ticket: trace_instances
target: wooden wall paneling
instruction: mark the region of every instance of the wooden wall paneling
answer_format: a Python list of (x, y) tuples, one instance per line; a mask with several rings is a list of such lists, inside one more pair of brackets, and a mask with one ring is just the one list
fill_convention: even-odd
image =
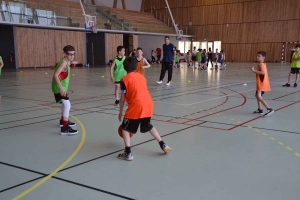
[(121, 34), (114, 34), (106, 33), (105, 45), (106, 49), (106, 61), (108, 61), (114, 58), (117, 54), (117, 46), (123, 45), (123, 35)]
[(133, 35), (133, 48), (136, 49), (139, 47), (138, 42), (138, 35)]

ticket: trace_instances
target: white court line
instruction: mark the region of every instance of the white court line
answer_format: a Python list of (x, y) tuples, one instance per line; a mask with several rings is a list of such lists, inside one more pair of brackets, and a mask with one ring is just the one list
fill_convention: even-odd
[[(171, 104), (184, 106), (188, 106), (196, 104), (205, 102), (217, 99), (223, 98), (227, 96), (227, 97), (229, 96), (233, 96), (233, 95), (241, 93), (241, 94), (244, 93), (251, 91), (256, 90), (256, 87), (255, 89), (245, 90), (247, 91), (236, 92), (231, 94), (225, 95), (218, 97), (214, 98), (201, 101), (192, 103), (190, 104), (184, 104), (174, 103), (168, 102), (154, 101), (157, 103), (162, 103)], [(273, 86), (278, 85), (286, 82), (281, 82), (276, 84), (270, 85)], [(213, 88), (208, 88), (211, 89), (215, 89)], [(200, 90), (199, 92), (201, 92)]]

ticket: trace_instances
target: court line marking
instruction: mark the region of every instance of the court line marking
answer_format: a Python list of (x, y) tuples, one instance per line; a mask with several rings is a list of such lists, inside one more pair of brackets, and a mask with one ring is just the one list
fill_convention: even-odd
[[(68, 164), (78, 153), (82, 147), (85, 141), (86, 135), (86, 130), (84, 126), (80, 120), (76, 117), (72, 115), (70, 115), (80, 126), (82, 130), (82, 136), (79, 144), (75, 150), (67, 160), (66, 160), (58, 167), (52, 172), (41, 180), (28, 189), (13, 198), (13, 200), (17, 200), (25, 196), (40, 186), (56, 174)], [(34, 105), (39, 107), (43, 107), (61, 112), (61, 110), (47, 106), (42, 106), (40, 105), (27, 102), (10, 101), (4, 100), (0, 100), (2, 101), (20, 103)]]
[[(262, 134), (264, 136), (268, 136), (268, 134), (260, 131), (258, 128), (253, 128), (253, 127), (249, 125), (250, 126), (245, 127), (247, 128)], [(286, 146), (285, 147), (288, 151), (292, 151), (293, 149), (291, 147), (287, 146), (284, 145), (284, 143), (279, 141), (276, 143), (281, 146)], [(275, 141), (276, 141), (276, 138), (272, 137), (269, 137), (270, 140)], [(296, 152), (293, 154), (298, 157), (300, 157), (300, 154)], [(236, 121), (236, 123), (241, 123), (238, 121)], [(232, 117), (230, 120), (234, 120)], [(241, 127), (240, 125), (239, 127)]]
[[(184, 104), (188, 106), (196, 104), (205, 102), (217, 99), (222, 98), (226, 96), (229, 97), (227, 96), (232, 96), (236, 94), (241, 94), (251, 91), (256, 90), (256, 87), (255, 89), (245, 90), (246, 91), (237, 92), (230, 94), (229, 94), (222, 96), (214, 98), (201, 101), (192, 103), (190, 104)], [(278, 85), (286, 82), (279, 82), (281, 83), (277, 83), (270, 86), (273, 86)]]

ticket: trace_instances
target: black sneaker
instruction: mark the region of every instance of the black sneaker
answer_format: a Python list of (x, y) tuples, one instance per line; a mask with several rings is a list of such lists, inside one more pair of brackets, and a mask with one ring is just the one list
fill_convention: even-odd
[(274, 110), (270, 108), (269, 108), (265, 114), (264, 113), (264, 117), (271, 115), (273, 112), (274, 114)]
[[(76, 123), (75, 123), (68, 121), (68, 125), (71, 127), (77, 126), (76, 125)], [(63, 123), (61, 119), (60, 122), (60, 127), (63, 127)]]
[(117, 98), (115, 101), (115, 105), (118, 105), (119, 104), (119, 100)]
[(294, 87), (297, 87), (297, 83), (296, 84), (295, 82)]
[(286, 83), (286, 84), (282, 86), (284, 87), (290, 87), (290, 84)]
[(163, 147), (162, 145), (161, 148), (166, 154), (172, 151), (172, 150), (168, 145), (164, 144), (163, 143)]
[(124, 152), (124, 153), (118, 155), (118, 158), (123, 160), (132, 161), (133, 160), (133, 156), (132, 153), (128, 153)]
[(263, 111), (264, 110), (258, 109), (252, 113), (257, 114), (264, 114)]
[(65, 127), (62, 127), (61, 129), (61, 133), (60, 134), (64, 136), (69, 135), (69, 136), (74, 135), (75, 135), (79, 132), (78, 131), (73, 129), (69, 126)]

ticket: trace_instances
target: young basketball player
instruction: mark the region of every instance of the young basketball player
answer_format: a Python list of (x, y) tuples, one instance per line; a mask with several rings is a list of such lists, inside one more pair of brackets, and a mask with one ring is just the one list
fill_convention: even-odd
[(202, 54), (202, 49), (198, 49), (197, 56), (198, 65), (198, 69), (201, 69), (202, 70), (201, 66)]
[(294, 87), (297, 87), (298, 79), (299, 79), (300, 67), (300, 44), (299, 44), (295, 46), (295, 52), (293, 53), (291, 66), (291, 70), (289, 74), (288, 81), (289, 82), (282, 86), (285, 87), (290, 87), (290, 83), (291, 77), (292, 74), (296, 74), (295, 83), (294, 82)]
[(136, 71), (137, 72), (144, 76), (145, 72), (145, 69), (150, 67), (150, 65), (147, 60), (143, 57), (143, 52), (141, 47), (138, 47), (136, 53), (136, 58), (138, 63)]
[(123, 121), (121, 126), (123, 130), (122, 132), (125, 145), (125, 149), (124, 153), (118, 155), (118, 158), (129, 161), (133, 159), (130, 146), (130, 137), (129, 132), (135, 134), (140, 126), (140, 130), (143, 134), (149, 131), (152, 136), (158, 141), (161, 148), (165, 153), (169, 153), (172, 149), (163, 142), (159, 134), (150, 122), (152, 117), (153, 113), (154, 104), (150, 94), (147, 87), (147, 82), (144, 76), (136, 72), (137, 63), (136, 59), (130, 57), (125, 59), (124, 63), (124, 67), (128, 74), (121, 80), (121, 92), (120, 109), (118, 118), (120, 122), (123, 115), (123, 109), (125, 101), (126, 100), (128, 107), (125, 113)]
[(69, 114), (71, 106), (71, 105), (67, 92), (68, 92), (70, 77), (71, 72), (70, 71), (70, 62), (73, 61), (75, 54), (75, 49), (72, 45), (68, 45), (63, 48), (64, 56), (57, 64), (55, 69), (53, 78), (52, 83), (52, 93), (53, 91), (55, 97), (56, 103), (62, 104), (62, 109), (61, 107), (62, 114), (60, 122), (61, 131), (60, 135), (74, 135), (78, 133), (78, 131), (71, 128), (71, 127), (76, 125), (76, 124), (69, 121)]
[(191, 61), (190, 56), (190, 52), (189, 50), (186, 54), (186, 57), (187, 67), (190, 67), (190, 59)]
[(178, 50), (176, 51), (175, 62), (175, 66), (173, 67), (177, 68), (180, 68), (180, 51)]
[[(0, 77), (2, 73), (2, 69), (4, 65), (4, 63), (1, 56), (0, 57)], [(0, 99), (1, 97), (1, 92), (0, 94)]]
[(196, 70), (196, 63), (195, 65), (197, 58), (197, 54), (196, 47), (194, 47), (192, 51), (192, 68), (195, 68)]
[(119, 103), (120, 84), (120, 80), (127, 74), (125, 70), (124, 69), (123, 63), (125, 59), (125, 48), (122, 46), (118, 46), (117, 49), (118, 56), (115, 57), (111, 66), (110, 71), (111, 81), (114, 82), (115, 86), (115, 96), (116, 100), (115, 101), (115, 105), (118, 105)]
[(202, 68), (205, 72), (207, 69), (206, 64), (207, 56), (205, 48), (202, 53), (202, 57), (201, 62)]
[[(259, 63), (256, 70), (255, 71), (254, 67), (249, 67), (249, 68), (252, 72), (256, 74), (256, 97), (258, 105), (258, 109), (253, 113), (263, 114), (265, 115), (263, 116), (268, 116), (272, 114), (275, 111), (271, 108), (270, 108), (266, 101), (262, 98), (262, 94), (263, 96), (264, 92), (268, 92), (271, 91), (266, 63), (264, 61), (266, 56), (266, 52), (262, 51), (259, 51), (257, 54), (257, 60)], [(264, 114), (262, 108), (261, 104), (262, 104), (267, 108), (267, 112)]]

